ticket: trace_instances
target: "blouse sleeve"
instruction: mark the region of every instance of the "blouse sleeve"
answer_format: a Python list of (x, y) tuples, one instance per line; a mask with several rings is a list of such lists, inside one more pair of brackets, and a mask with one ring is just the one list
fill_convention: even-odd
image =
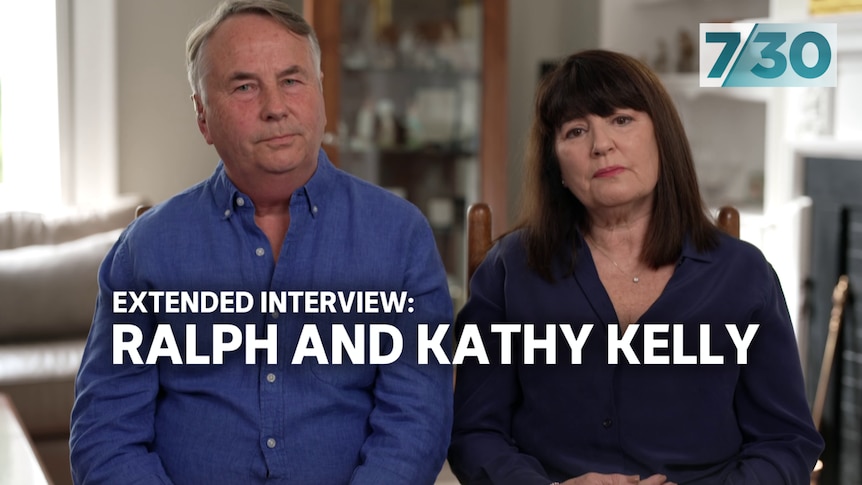
[(507, 281), (507, 273), (498, 243), (489, 253), (470, 281), (471, 296), (455, 320), (458, 338), (467, 324), (476, 324), (490, 363), (481, 365), (475, 358), (467, 358), (457, 367), (454, 403), (454, 422), (452, 439), (448, 457), (451, 468), (461, 482), (467, 484), (489, 484), (548, 485), (551, 481), (537, 459), (520, 452), (512, 437), (511, 428), (513, 412), (522, 396), (516, 366), (500, 364), (500, 336), (490, 331), (491, 323), (508, 322), (504, 292)]
[(725, 483), (809, 484), (811, 471), (823, 446), (822, 438), (815, 428), (804, 393), (798, 391), (804, 388), (803, 378), (795, 336), (781, 288), (774, 270), (770, 266), (762, 305), (756, 309), (750, 321), (760, 326), (748, 352), (748, 364), (742, 367), (734, 403), (740, 428), (743, 434), (743, 443), (736, 466), (727, 478)]

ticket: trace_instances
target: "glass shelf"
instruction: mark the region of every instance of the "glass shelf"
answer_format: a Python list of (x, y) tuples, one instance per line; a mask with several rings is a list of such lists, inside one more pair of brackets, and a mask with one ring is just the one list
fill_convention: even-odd
[[(337, 53), (332, 59), (340, 63), (336, 71), (325, 74), (323, 86), (333, 73), (337, 78), (338, 104), (336, 122), (328, 125), (329, 143), (337, 147), (339, 165), (342, 169), (390, 190), (415, 204), (428, 218), (450, 280), (450, 288), (457, 308), (466, 295), (463, 280), (466, 273), (465, 218), (467, 205), (479, 200), (483, 175), (479, 149), (487, 126), (483, 122), (482, 84), (485, 50), (491, 46), (483, 42), (486, 17), (482, 0), (339, 0)], [(320, 41), (323, 50), (332, 49), (323, 36)], [(491, 162), (505, 165), (506, 159)], [(322, 0), (320, 12), (328, 5)]]

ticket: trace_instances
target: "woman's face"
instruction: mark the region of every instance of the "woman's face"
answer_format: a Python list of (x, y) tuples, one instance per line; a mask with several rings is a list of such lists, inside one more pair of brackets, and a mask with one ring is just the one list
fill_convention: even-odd
[(584, 205), (588, 210), (621, 209), (637, 210), (643, 203), (651, 206), (659, 172), (659, 156), (652, 120), (647, 113), (630, 109), (617, 109), (610, 116), (602, 117), (592, 114), (563, 123), (555, 136), (555, 150), (559, 160), (564, 184)]

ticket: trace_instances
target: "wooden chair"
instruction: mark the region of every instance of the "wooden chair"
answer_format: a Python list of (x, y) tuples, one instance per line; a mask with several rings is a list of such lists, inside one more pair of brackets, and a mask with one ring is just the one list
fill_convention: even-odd
[(136, 207), (135, 214), (135, 218), (137, 218), (149, 209), (152, 207), (149, 205), (140, 205)]
[[(490, 207), (485, 203), (480, 203), (471, 204), (468, 210), (467, 221), (467, 252), (467, 266), (466, 287), (469, 295), (469, 285), (470, 279), (492, 245), (492, 220)], [(740, 222), (738, 209), (730, 206), (724, 206), (719, 211), (716, 221), (717, 226), (734, 237), (738, 238), (740, 233)]]

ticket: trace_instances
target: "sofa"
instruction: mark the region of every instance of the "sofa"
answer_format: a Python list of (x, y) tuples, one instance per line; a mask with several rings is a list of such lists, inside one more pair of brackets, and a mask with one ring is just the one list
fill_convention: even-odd
[(74, 397), (74, 382), (92, 319), (97, 290), (97, 273), (100, 263), (123, 229), (134, 217), (136, 207), (147, 202), (141, 197), (125, 196), (96, 210), (67, 209), (50, 215), (32, 212), (0, 212), (0, 392), (9, 396), (18, 412), (48, 475), (56, 485), (71, 484), (69, 461), (69, 420)]

